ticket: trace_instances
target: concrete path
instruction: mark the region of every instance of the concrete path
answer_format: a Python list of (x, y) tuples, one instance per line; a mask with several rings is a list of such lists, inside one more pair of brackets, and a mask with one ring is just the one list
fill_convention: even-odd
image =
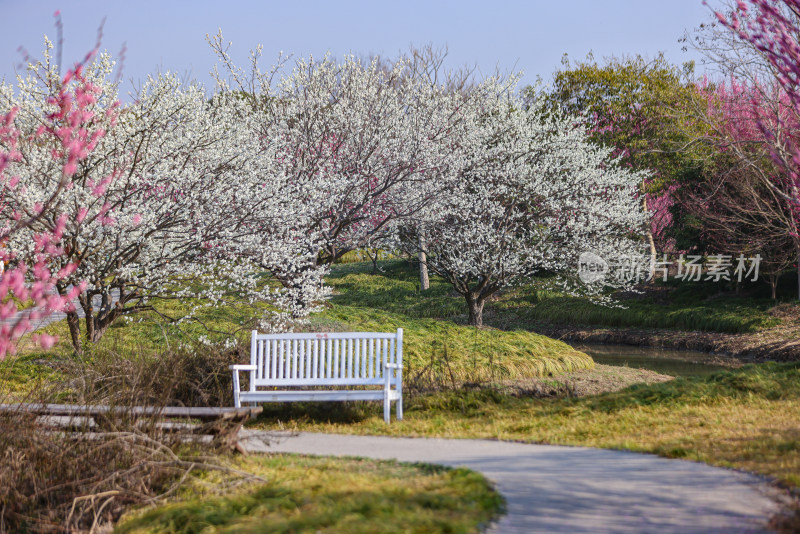
[(505, 533), (722, 533), (764, 532), (769, 517), (780, 510), (774, 490), (759, 477), (694, 462), (666, 459), (651, 455), (589, 448), (539, 445), (483, 440), (425, 439), (271, 432), (243, 430), (241, 435), (244, 446), (251, 452), (278, 452), (317, 455), (349, 456), (461, 466), (480, 472), (493, 482), (507, 501), (507, 512), (488, 532)]

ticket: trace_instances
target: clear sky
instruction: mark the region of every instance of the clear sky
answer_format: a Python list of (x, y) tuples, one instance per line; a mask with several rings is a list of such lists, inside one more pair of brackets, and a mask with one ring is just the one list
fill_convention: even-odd
[(233, 57), (242, 64), (251, 48), (261, 43), (269, 65), (281, 50), (296, 57), (312, 54), (319, 58), (327, 51), (338, 57), (348, 53), (365, 56), (375, 54), (394, 56), (414, 45), (448, 46), (450, 67), (476, 63), (481, 72), (491, 73), (497, 65), (502, 72), (524, 71), (523, 83), (533, 83), (538, 75), (548, 82), (565, 52), (574, 59), (583, 59), (590, 50), (597, 59), (612, 55), (641, 54), (651, 57), (662, 50), (674, 64), (697, 58), (693, 52), (682, 52), (678, 40), (684, 32), (708, 20), (711, 12), (700, 0), (511, 0), (480, 1), (468, 0), (389, 1), (343, 0), (316, 1), (194, 0), (0, 0), (0, 78), (10, 82), (21, 59), (17, 47), (24, 46), (33, 56), (41, 57), (42, 35), (55, 36), (53, 13), (60, 8), (64, 24), (64, 60), (75, 61), (93, 46), (101, 20), (106, 17), (102, 47), (115, 54), (127, 43), (124, 80), (140, 80), (153, 70), (170, 70), (212, 85), (209, 72), (216, 61), (204, 38), (221, 27), (227, 40), (233, 41)]

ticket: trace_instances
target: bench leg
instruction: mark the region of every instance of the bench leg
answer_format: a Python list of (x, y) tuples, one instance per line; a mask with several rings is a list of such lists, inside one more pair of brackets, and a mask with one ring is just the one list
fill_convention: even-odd
[(396, 407), (396, 417), (398, 421), (404, 420), (403, 419), (403, 401), (402, 396), (397, 400)]
[(233, 376), (233, 386), (234, 406), (237, 408), (241, 408), (240, 395), (239, 397), (240, 390), (239, 375), (238, 370), (232, 370)]
[(391, 405), (388, 392), (386, 392), (384, 396), (384, 420), (386, 424), (390, 423), (390, 413)]

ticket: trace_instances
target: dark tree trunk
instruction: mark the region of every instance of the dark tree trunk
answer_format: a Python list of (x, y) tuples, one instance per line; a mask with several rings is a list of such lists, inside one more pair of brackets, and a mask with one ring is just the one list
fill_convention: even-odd
[(84, 308), (85, 315), (86, 337), (87, 341), (94, 343), (95, 341), (95, 328), (94, 311), (93, 307), (90, 305)]
[(67, 322), (70, 333), (71, 343), (76, 354), (81, 354), (82, 350), (80, 327), (80, 322), (79, 317), (76, 311), (67, 312)]
[(482, 326), (482, 315), (485, 299), (478, 296), (466, 295), (465, 297), (467, 302), (469, 313), (469, 324), (473, 326)]
[(768, 276), (770, 288), (771, 288), (771, 297), (774, 302), (776, 299), (776, 293), (778, 278), (778, 274), (774, 273), (773, 273)]
[(118, 316), (119, 315), (113, 310), (106, 314), (95, 316), (93, 320), (94, 325), (91, 340), (92, 343), (98, 343), (107, 330)]

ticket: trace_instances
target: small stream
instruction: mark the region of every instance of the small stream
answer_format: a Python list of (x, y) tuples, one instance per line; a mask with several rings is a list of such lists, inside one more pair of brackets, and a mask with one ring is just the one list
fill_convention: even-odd
[(573, 347), (591, 356), (596, 363), (607, 365), (624, 366), (635, 368), (642, 368), (673, 376), (696, 376), (709, 374), (722, 370), (730, 369), (732, 366), (726, 358), (717, 355), (694, 351), (682, 351), (657, 348), (622, 345), (611, 345), (591, 343), (571, 342)]

